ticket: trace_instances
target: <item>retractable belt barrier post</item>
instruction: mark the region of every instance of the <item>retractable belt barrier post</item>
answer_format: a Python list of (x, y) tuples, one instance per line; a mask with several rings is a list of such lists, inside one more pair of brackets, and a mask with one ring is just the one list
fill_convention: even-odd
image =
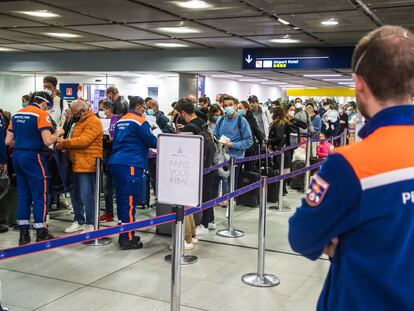
[(178, 206), (174, 208), (176, 213), (176, 220), (175, 225), (173, 229), (172, 236), (172, 240), (173, 244), (172, 251), (171, 282), (171, 296), (170, 311), (179, 311), (181, 303), (180, 304), (181, 290), (181, 264), (183, 253), (183, 244), (184, 238), (183, 233), (184, 211), (184, 206)]
[[(309, 138), (306, 143), (306, 162), (305, 167), (307, 167), (310, 165), (310, 161), (311, 145), (311, 139)], [(305, 179), (304, 186), (305, 192), (308, 188), (309, 186), (310, 175), (310, 171), (306, 171), (305, 175)]]
[(267, 205), (268, 183), (268, 177), (264, 176), (262, 178), (262, 187), (260, 197), (259, 223), (258, 236), (258, 250), (257, 269), (257, 273), (249, 273), (242, 276), (242, 281), (246, 284), (253, 286), (260, 287), (269, 287), (276, 286), (280, 284), (279, 278), (273, 275), (267, 274), (264, 273), (265, 265), (265, 249), (266, 227), (266, 213)]
[[(283, 200), (283, 195), (284, 179), (280, 180), (279, 188), (278, 201), (278, 206), (277, 211), (284, 212), (286, 212), (292, 210), (288, 207), (284, 207)], [(280, 175), (283, 175), (284, 165), (285, 159), (285, 155), (284, 151), (281, 155), (280, 166)]]
[[(100, 204), (100, 188), (101, 166), (101, 159), (97, 157), (96, 162), (96, 169), (95, 190), (95, 212), (94, 216), (95, 218), (94, 227), (94, 231), (99, 230), (100, 226), (99, 224)], [(82, 244), (90, 246), (99, 246), (106, 245), (111, 243), (111, 238), (105, 237), (102, 238), (84, 242)]]
[[(244, 236), (244, 232), (233, 227), (234, 204), (234, 197), (232, 197), (229, 201), (227, 213), (228, 219), (228, 228), (226, 229), (218, 230), (216, 233), (218, 236), (228, 238), (237, 238), (242, 237)], [(230, 164), (230, 191), (232, 194), (235, 190), (235, 174), (236, 166), (235, 159), (231, 157)]]

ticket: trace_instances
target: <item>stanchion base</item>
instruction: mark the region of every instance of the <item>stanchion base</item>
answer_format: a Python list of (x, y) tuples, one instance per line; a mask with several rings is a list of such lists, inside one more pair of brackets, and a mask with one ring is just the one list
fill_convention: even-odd
[(250, 273), (242, 276), (242, 281), (246, 284), (251, 286), (260, 287), (271, 287), (276, 286), (280, 284), (280, 282), (279, 278), (273, 275), (268, 274), (264, 274), (261, 278), (259, 274), (255, 273)]
[[(188, 265), (193, 264), (197, 262), (198, 262), (198, 257), (193, 255), (184, 255), (182, 256), (181, 265)], [(165, 255), (164, 260), (165, 262), (170, 263), (172, 262), (172, 254), (170, 254), (166, 256)]]
[(278, 212), (290, 212), (291, 210), (291, 208), (289, 207), (282, 207), (282, 209), (279, 208), (279, 206), (269, 206), (268, 208), (272, 210), (274, 210)]
[(244, 236), (244, 232), (240, 230), (236, 229), (223, 229), (217, 231), (216, 234), (217, 235), (221, 237), (228, 238), (237, 238), (242, 237)]
[(102, 238), (89, 241), (83, 242), (81, 244), (89, 246), (101, 246), (110, 244), (112, 241), (112, 239), (110, 238), (104, 237), (106, 238)]

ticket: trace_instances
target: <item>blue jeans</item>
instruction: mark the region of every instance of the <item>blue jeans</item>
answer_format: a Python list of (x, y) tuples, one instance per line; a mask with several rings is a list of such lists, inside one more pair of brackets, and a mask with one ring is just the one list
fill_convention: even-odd
[[(71, 199), (75, 217), (74, 216), (74, 220), (81, 224), (94, 225), (95, 215), (94, 203), (95, 199), (95, 183), (96, 173), (73, 173), (72, 176), (73, 187), (71, 193)], [(86, 215), (86, 222), (85, 219), (85, 213)]]

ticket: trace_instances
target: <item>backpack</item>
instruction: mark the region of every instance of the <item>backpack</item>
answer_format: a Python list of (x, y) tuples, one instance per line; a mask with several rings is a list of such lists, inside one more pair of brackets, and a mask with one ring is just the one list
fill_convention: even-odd
[(203, 124), (201, 128), (196, 125), (192, 123), (190, 123), (186, 126), (193, 128), (196, 135), (199, 135), (203, 136), (204, 140), (204, 153), (203, 166), (204, 168), (208, 168), (212, 166), (214, 164), (215, 160), (216, 153), (218, 152), (217, 147), (218, 143), (208, 127), (207, 123)]

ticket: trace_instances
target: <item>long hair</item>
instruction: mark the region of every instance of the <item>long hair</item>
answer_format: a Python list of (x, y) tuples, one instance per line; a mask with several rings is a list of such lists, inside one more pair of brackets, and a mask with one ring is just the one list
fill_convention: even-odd
[(273, 120), (270, 125), (271, 128), (274, 125), (278, 126), (287, 124), (289, 121), (286, 115), (286, 113), (284, 109), (280, 107), (276, 107), (273, 109), (272, 120)]

